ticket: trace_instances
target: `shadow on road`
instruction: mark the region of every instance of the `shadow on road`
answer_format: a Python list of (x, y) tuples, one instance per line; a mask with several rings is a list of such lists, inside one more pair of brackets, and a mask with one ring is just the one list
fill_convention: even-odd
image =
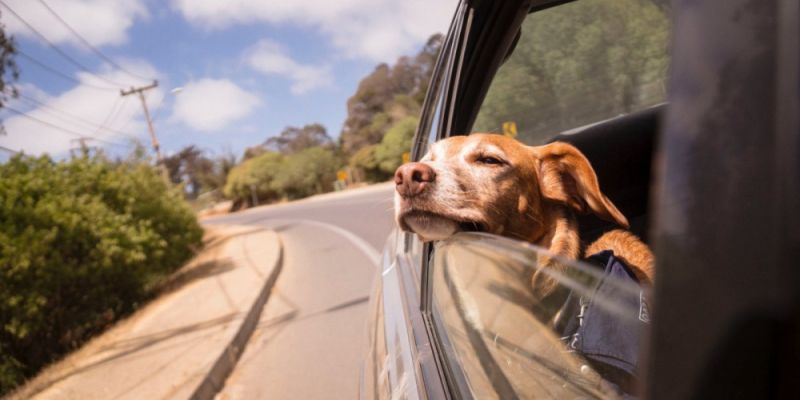
[[(66, 372), (52, 371), (50, 375), (27, 390), (23, 393), (15, 393), (9, 398), (30, 398), (44, 391), (54, 385), (73, 376), (101, 367), (115, 360), (127, 357), (143, 356), (146, 350), (165, 341), (206, 330), (229, 323), (238, 317), (241, 313), (231, 313), (220, 317), (200, 322), (137, 337), (115, 341), (100, 347), (96, 354), (111, 353), (100, 359), (74, 369), (70, 369)], [(214, 333), (210, 332), (204, 335), (194, 335), (183, 340), (174, 342), (169, 347), (184, 345), (188, 342), (199, 342), (205, 336)], [(153, 373), (166, 367), (166, 365), (155, 369)], [(197, 350), (190, 346), (186, 351)], [(162, 351), (166, 348), (161, 346), (157, 351)]]
[(314, 317), (322, 314), (334, 312), (365, 303), (369, 300), (369, 296), (364, 296), (335, 305), (325, 309), (304, 314), (299, 310), (296, 309), (271, 319), (264, 321), (258, 325), (258, 329), (271, 327), (290, 322), (298, 321)]
[(236, 267), (229, 259), (215, 259), (208, 261), (202, 262), (180, 271), (161, 284), (158, 290), (158, 294), (161, 295), (176, 291), (192, 282), (224, 273), (232, 270)]

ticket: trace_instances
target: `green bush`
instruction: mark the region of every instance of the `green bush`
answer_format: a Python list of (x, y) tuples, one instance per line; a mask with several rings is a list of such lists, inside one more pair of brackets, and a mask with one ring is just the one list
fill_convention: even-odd
[(336, 171), (341, 165), (339, 158), (333, 150), (327, 147), (318, 146), (308, 148), (286, 155), (273, 152), (268, 152), (244, 161), (230, 171), (224, 191), (226, 197), (240, 203), (246, 203), (252, 205), (252, 190), (254, 190), (260, 202), (269, 202), (281, 198), (296, 199), (332, 190), (332, 185), (336, 177)]
[(358, 171), (356, 179), (360, 181), (373, 182), (382, 182), (392, 177), (381, 169), (375, 155), (377, 144), (374, 145), (368, 145), (358, 150), (350, 157), (348, 165), (354, 170)]
[(284, 159), (283, 154), (272, 152), (267, 152), (253, 158), (247, 159), (232, 169), (229, 174), (227, 180), (224, 190), (224, 194), (227, 198), (243, 200), (251, 203), (252, 192), (254, 189), (259, 201), (270, 201), (278, 198), (281, 195), (273, 189), (271, 184), (278, 172)]
[(296, 153), (286, 156), (278, 172), (271, 183), (271, 187), (277, 192), (282, 194), (291, 199), (306, 197), (314, 194), (327, 192), (332, 190), (333, 182), (336, 178), (336, 171), (342, 165), (333, 150), (322, 147), (311, 147)]
[(383, 137), (381, 142), (375, 149), (375, 159), (380, 169), (390, 177), (394, 174), (395, 170), (402, 164), (402, 154), (410, 150), (418, 121), (417, 117), (410, 116), (401, 120), (392, 126)]
[(202, 230), (179, 192), (170, 188), (155, 168), (137, 161), (113, 163), (101, 156), (75, 158), (58, 163), (46, 156), (36, 158), (18, 156), (0, 166), (0, 393), (4, 393), (48, 363), (74, 348), (121, 316), (130, 312), (145, 299), (156, 282), (186, 261), (201, 242)]

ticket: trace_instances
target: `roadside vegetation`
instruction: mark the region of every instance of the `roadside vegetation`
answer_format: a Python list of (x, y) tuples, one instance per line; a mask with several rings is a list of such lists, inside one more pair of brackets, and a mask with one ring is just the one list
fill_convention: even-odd
[(248, 148), (238, 157), (231, 153), (212, 158), (192, 145), (165, 159), (171, 181), (183, 188), (185, 195), (198, 209), (218, 201), (231, 200), (233, 210), (274, 202), (296, 199), (331, 191), (338, 187), (386, 181), (391, 178), (395, 170), (403, 161), (403, 153), (409, 149), (418, 121), (418, 117), (443, 37), (437, 34), (431, 37), (416, 55), (401, 57), (393, 65), (380, 64), (360, 82), (356, 91), (349, 99), (347, 105), (348, 114), (337, 139), (333, 139), (325, 127), (317, 123), (310, 123), (301, 127), (289, 126), (276, 133), (266, 133), (264, 142)]
[(669, 3), (662, 0), (622, 0), (612, 1), (593, 0), (578, 2), (546, 12), (532, 15), (522, 27), (521, 40), (494, 80), (487, 94), (474, 126), (475, 131), (500, 131), (504, 122), (514, 121), (519, 131), (518, 138), (527, 143), (543, 142), (558, 132), (656, 104), (666, 97), (663, 77), (667, 75), (668, 62), (669, 24), (666, 8)]
[[(521, 40), (490, 87), (474, 126), (474, 131), (501, 132), (507, 122), (513, 122), (521, 140), (530, 143), (541, 142), (566, 129), (655, 104), (664, 96), (663, 77), (668, 66), (667, 49), (669, 25), (665, 12), (668, 3), (662, 0), (620, 0), (616, 2), (587, 1), (560, 8), (557, 14), (542, 13), (531, 17), (537, 20), (524, 24), (522, 34), (527, 40)], [(277, 133), (265, 132), (265, 142), (246, 149), (239, 158), (232, 154), (214, 159), (206, 158), (191, 146), (166, 160), (173, 182), (183, 184), (189, 199), (193, 201), (203, 194), (213, 201), (232, 200), (232, 210), (268, 203), (300, 198), (350, 185), (387, 181), (403, 160), (403, 153), (409, 148), (418, 123), (418, 118), (443, 37), (434, 34), (416, 55), (401, 57), (393, 65), (381, 64), (361, 80), (356, 91), (347, 101), (347, 117), (336, 140), (332, 138), (324, 126), (314, 123), (299, 127), (290, 126)]]
[(113, 162), (100, 154), (78, 156), (65, 161), (56, 161), (47, 156), (35, 157), (19, 155), (0, 165), (0, 307), (0, 393), (5, 393), (47, 364), (80, 345), (91, 336), (132, 311), (152, 294), (156, 284), (187, 261), (201, 244), (202, 230), (180, 192), (167, 184), (160, 172), (146, 160), (135, 157)]

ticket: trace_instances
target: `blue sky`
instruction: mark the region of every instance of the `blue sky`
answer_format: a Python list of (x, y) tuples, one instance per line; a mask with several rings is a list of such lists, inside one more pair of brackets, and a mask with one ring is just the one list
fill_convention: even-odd
[[(145, 93), (165, 155), (192, 143), (217, 155), (228, 148), (239, 155), (245, 147), (257, 144), (288, 126), (319, 122), (326, 126), (330, 135), (337, 137), (346, 116), (346, 99), (355, 92), (358, 82), (380, 62), (392, 63), (398, 56), (415, 53), (432, 33), (445, 31), (457, 3), (453, 0), (163, 0), (1, 0), (0, 19), (26, 56), (17, 57), (22, 74), (17, 85), (23, 97), (9, 101), (9, 109), (0, 112), (7, 134), (0, 137), (0, 146), (35, 154), (48, 153), (60, 158), (77, 144), (72, 140), (82, 135), (100, 139), (89, 142), (113, 154), (125, 154), (132, 137), (150, 145), (139, 99), (134, 96), (120, 97), (119, 88), (149, 84), (139, 76), (158, 80), (159, 87)], [(118, 69), (93, 52), (47, 9), (47, 5), (83, 38), (123, 69)], [(53, 49), (15, 16), (15, 12), (57, 47), (87, 69), (83, 71)], [(64, 77), (42, 68), (27, 56), (60, 72)]]

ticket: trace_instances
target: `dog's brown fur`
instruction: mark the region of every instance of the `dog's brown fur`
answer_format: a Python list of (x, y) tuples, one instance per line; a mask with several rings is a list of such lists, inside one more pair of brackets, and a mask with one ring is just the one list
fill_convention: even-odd
[[(445, 238), (469, 226), (487, 232), (527, 241), (549, 249), (552, 253), (567, 259), (574, 259), (603, 250), (611, 250), (630, 265), (639, 280), (645, 283), (653, 283), (653, 256), (648, 247), (629, 231), (617, 230), (606, 233), (582, 252), (575, 213), (593, 213), (624, 228), (629, 228), (627, 219), (600, 190), (596, 175), (589, 162), (579, 150), (569, 144), (557, 142), (542, 146), (527, 146), (511, 138), (489, 134), (475, 134), (445, 139), (434, 144), (428, 154), (418, 163), (409, 163), (398, 168), (395, 177), (398, 189), (395, 198), (396, 219), (401, 228), (417, 233), (422, 240), (436, 240)], [(556, 282), (540, 273), (547, 268), (565, 268), (555, 260), (542, 256), (538, 272), (532, 277), (532, 286), (542, 295), (554, 290)]]

